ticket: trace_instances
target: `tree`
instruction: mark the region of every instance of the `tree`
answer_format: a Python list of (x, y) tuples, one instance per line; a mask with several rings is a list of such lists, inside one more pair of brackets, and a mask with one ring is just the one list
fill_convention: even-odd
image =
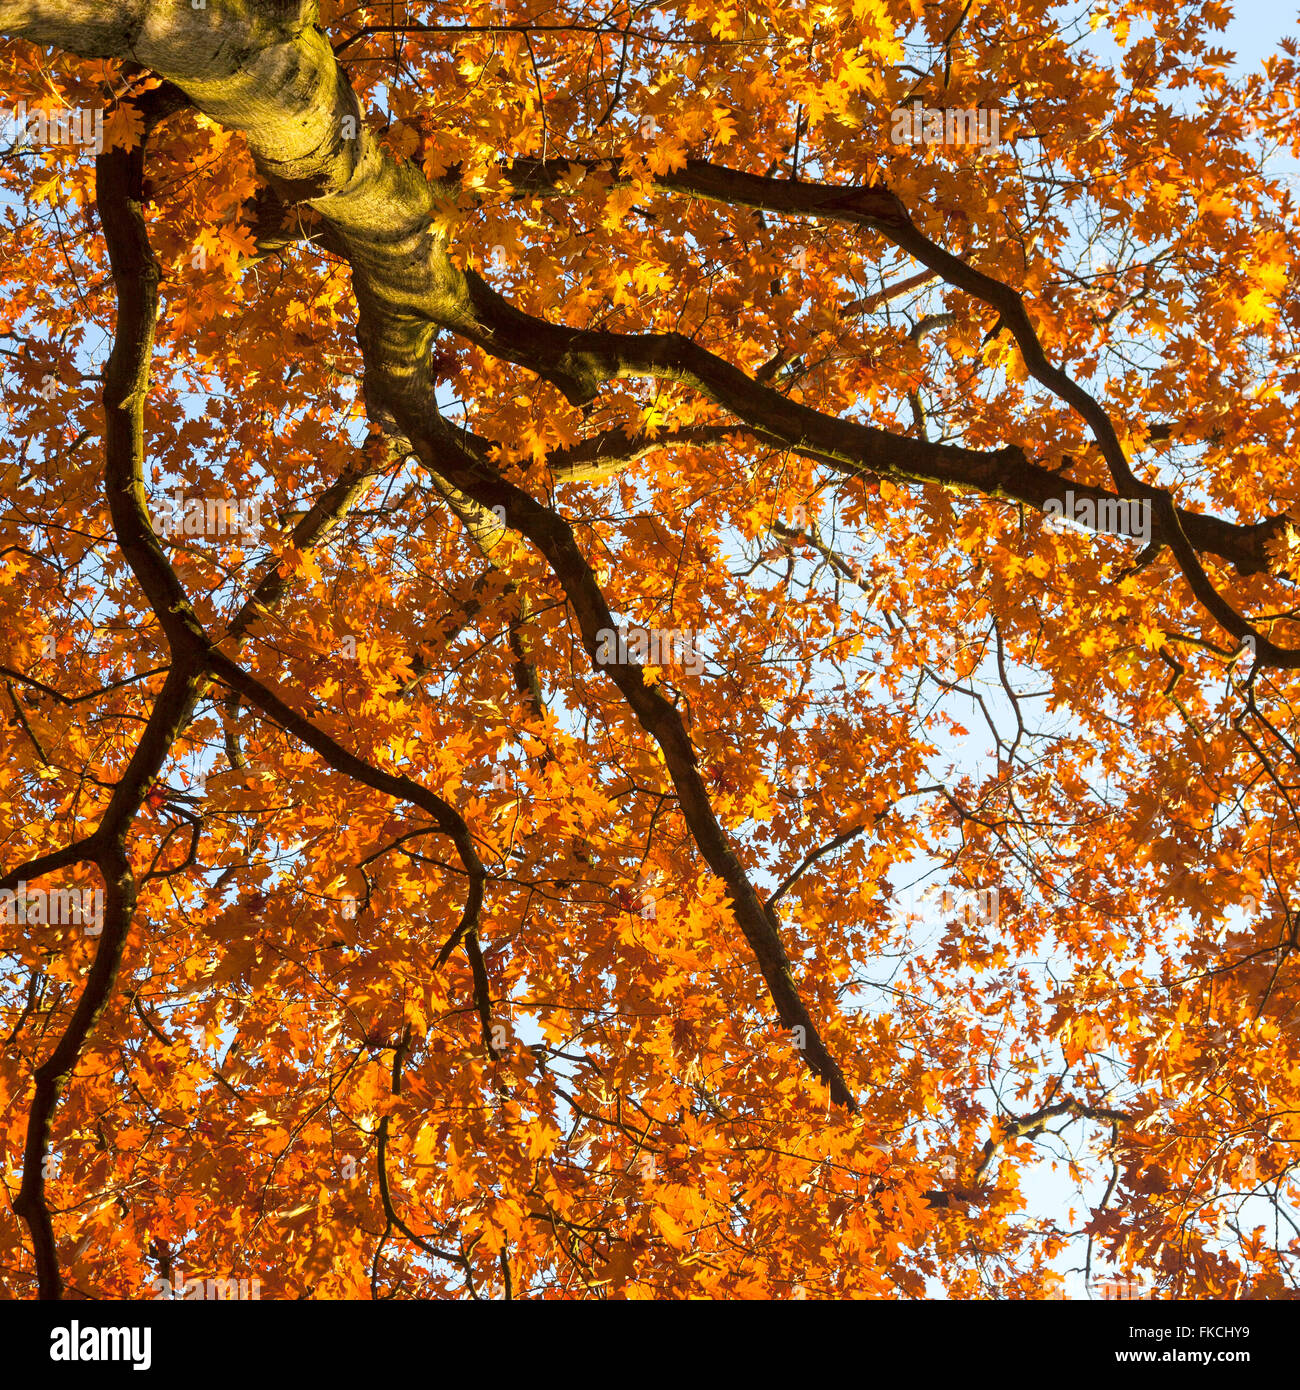
[[(119, 1297), (248, 1280), (264, 1297), (1049, 1296), (1067, 1266), (1183, 1297), (1290, 1297), (1297, 1286), (1297, 752), (1296, 203), (1267, 153), (1297, 149), (1295, 46), (1241, 78), (1217, 43), (1225, 5), (1098, 0), (1075, 28), (1046, 0), (646, 6), (475, 0), (355, 6), (292, 0), (0, 0), (10, 131), (4, 161), (4, 791), (4, 1283), (19, 1295)], [(1025, 1175), (1047, 1159), (1074, 1205), (1030, 1205)]]

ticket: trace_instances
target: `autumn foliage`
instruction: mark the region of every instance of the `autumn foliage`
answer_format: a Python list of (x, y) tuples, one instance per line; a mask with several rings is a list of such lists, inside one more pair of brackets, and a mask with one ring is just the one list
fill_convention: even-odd
[[(9, 1297), (143, 1298), (183, 1273), (260, 1281), (261, 1298), (1047, 1297), (1054, 1271), (1130, 1271), (1163, 1298), (1290, 1298), (1297, 1286), (1300, 1111), (1300, 689), (1297, 206), (1273, 156), (1300, 154), (1300, 70), (1293, 45), (1244, 76), (1221, 46), (1226, 4), (1099, 0), (1075, 27), (1048, 0), (747, 0), (741, 6), (472, 0), (359, 6), (301, 0), (0, 0), (0, 100), (8, 110), (103, 109), (103, 148), (0, 137), (0, 705), (0, 1041), (0, 1283)], [(895, 112), (996, 110), (996, 144), (895, 140)], [(1053, 519), (1065, 496), (1134, 518), (1128, 534)], [(69, 893), (100, 912), (69, 921)]]

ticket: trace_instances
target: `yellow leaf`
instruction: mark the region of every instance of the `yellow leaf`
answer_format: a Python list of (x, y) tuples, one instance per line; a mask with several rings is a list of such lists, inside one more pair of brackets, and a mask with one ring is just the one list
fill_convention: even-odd
[(650, 1213), (653, 1221), (669, 1244), (676, 1248), (685, 1248), (689, 1243), (688, 1233), (670, 1216), (665, 1212), (656, 1208)]

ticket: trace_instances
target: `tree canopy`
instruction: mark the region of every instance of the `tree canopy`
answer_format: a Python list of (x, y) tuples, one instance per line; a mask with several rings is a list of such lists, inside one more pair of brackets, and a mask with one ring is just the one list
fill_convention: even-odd
[(201, 1281), (257, 1280), (261, 1298), (1051, 1297), (1060, 1281), (1116, 1270), (1164, 1298), (1291, 1298), (1300, 1284), (1295, 1143), (1300, 1139), (1300, 713), (1297, 204), (1277, 157), (1300, 155), (1300, 69), (1292, 42), (1252, 72), (1234, 68), (1216, 0), (746, 0), (743, 4), (466, 0), (359, 5), (301, 0), (0, 0), (5, 135), (0, 140), (0, 685), (2, 1283), (16, 1297), (138, 1298)]

